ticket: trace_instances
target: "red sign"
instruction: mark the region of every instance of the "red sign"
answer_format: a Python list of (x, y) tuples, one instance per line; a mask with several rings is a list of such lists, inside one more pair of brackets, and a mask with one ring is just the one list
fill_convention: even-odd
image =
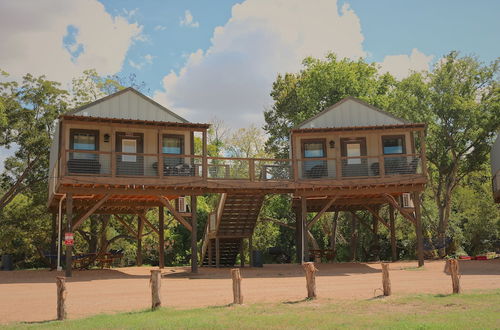
[(73, 246), (74, 244), (74, 238), (73, 233), (65, 233), (64, 245), (65, 244), (67, 246)]

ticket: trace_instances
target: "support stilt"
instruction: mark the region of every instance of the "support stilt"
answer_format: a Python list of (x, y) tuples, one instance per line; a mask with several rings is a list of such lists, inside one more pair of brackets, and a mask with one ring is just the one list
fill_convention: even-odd
[(357, 244), (358, 234), (357, 230), (358, 224), (357, 219), (352, 213), (350, 214), (351, 220), (351, 232), (350, 253), (350, 261), (355, 261), (357, 257)]
[(197, 237), (197, 213), (196, 215), (197, 207), (197, 196), (193, 195), (195, 196), (191, 196), (191, 212), (192, 216), (191, 221), (192, 228), (191, 235), (191, 272), (193, 273), (197, 273), (198, 271), (198, 260)]
[[(66, 232), (70, 234), (72, 226), (73, 208), (73, 198), (71, 193), (68, 193), (66, 199), (66, 207), (67, 223), (67, 227)], [(66, 255), (65, 276), (68, 277), (72, 277), (72, 246), (70, 245), (66, 245)]]
[(137, 239), (137, 254), (136, 256), (137, 266), (142, 266), (142, 259), (143, 261), (142, 254), (142, 234), (144, 226), (144, 222), (142, 218), (142, 217), (137, 216), (138, 220)]
[(301, 218), (300, 216), (301, 224), (301, 238), (302, 236), (301, 247), (302, 254), (301, 259), (301, 263), (310, 261), (309, 260), (308, 235), (307, 234), (307, 200), (305, 196), (301, 197)]
[(424, 266), (424, 262), (423, 241), (423, 233), (421, 216), (420, 203), (420, 193), (418, 192), (414, 192), (413, 195), (413, 199), (415, 210), (415, 222), (417, 242), (417, 246), (418, 266), (420, 267)]
[(395, 218), (394, 209), (392, 205), (389, 205), (390, 228), (390, 232), (391, 252), (392, 260), (393, 262), (397, 261), (397, 254), (396, 237), (395, 222)]
[(220, 266), (220, 242), (219, 238), (216, 238), (215, 240), (216, 258), (216, 268), (219, 268)]
[(165, 259), (164, 256), (164, 248), (165, 244), (164, 239), (164, 210), (163, 206), (160, 206), (159, 209), (159, 268), (162, 269), (164, 268)]

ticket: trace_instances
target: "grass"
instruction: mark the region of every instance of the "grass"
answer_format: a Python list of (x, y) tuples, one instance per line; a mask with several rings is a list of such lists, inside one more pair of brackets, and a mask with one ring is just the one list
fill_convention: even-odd
[(39, 328), (82, 329), (103, 329), (193, 328), (230, 329), (281, 328), (368, 328), (403, 329), (500, 329), (500, 289), (459, 295), (419, 295), (373, 299), (359, 301), (305, 300), (293, 303), (242, 305), (244, 306), (222, 306), (185, 310), (162, 308), (155, 311), (142, 311), (109, 315), (103, 314), (83, 319), (26, 324), (16, 324), (6, 327), (12, 329)]

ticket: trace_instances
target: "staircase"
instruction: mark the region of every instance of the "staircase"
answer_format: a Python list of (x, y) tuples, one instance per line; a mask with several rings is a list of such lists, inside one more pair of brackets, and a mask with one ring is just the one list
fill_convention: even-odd
[[(234, 266), (237, 255), (241, 252), (243, 239), (251, 237), (264, 199), (264, 195), (223, 194), (222, 194), (216, 211), (209, 216), (205, 233), (203, 240), (202, 253), (202, 265), (207, 266), (216, 266), (216, 265), (228, 267)], [(219, 261), (217, 264), (217, 241), (219, 246)]]

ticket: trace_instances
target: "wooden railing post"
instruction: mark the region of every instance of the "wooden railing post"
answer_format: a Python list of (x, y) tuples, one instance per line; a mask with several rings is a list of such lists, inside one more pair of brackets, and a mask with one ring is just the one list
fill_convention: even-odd
[(161, 283), (161, 274), (160, 270), (151, 270), (151, 275), (150, 282), (152, 298), (152, 308), (153, 310), (159, 307), (161, 307), (161, 297), (160, 293)]
[(202, 176), (204, 181), (207, 181), (208, 177), (208, 167), (207, 148), (207, 132), (205, 129), (202, 133)]
[(56, 277), (57, 295), (57, 320), (63, 320), (67, 317), (65, 301), (66, 301), (66, 297), (67, 293), (65, 283), (66, 278), (65, 277), (58, 276)]
[(251, 182), (255, 181), (255, 160), (253, 159), (249, 159), (249, 178)]
[(315, 277), (315, 273), (319, 270), (315, 269), (314, 262), (305, 262), (303, 265), (305, 271), (306, 279), (306, 284), (308, 296), (306, 297), (309, 299), (313, 299), (317, 298), (316, 291)]
[(387, 263), (383, 263), (381, 264), (382, 268), (382, 277), (383, 291), (383, 295), (386, 296), (390, 296), (391, 294), (391, 285), (389, 275), (389, 264)]
[(241, 285), (242, 277), (241, 279), (240, 269), (236, 268), (237, 269), (231, 269), (231, 273), (233, 286), (233, 304), (243, 304), (243, 296), (241, 290)]

